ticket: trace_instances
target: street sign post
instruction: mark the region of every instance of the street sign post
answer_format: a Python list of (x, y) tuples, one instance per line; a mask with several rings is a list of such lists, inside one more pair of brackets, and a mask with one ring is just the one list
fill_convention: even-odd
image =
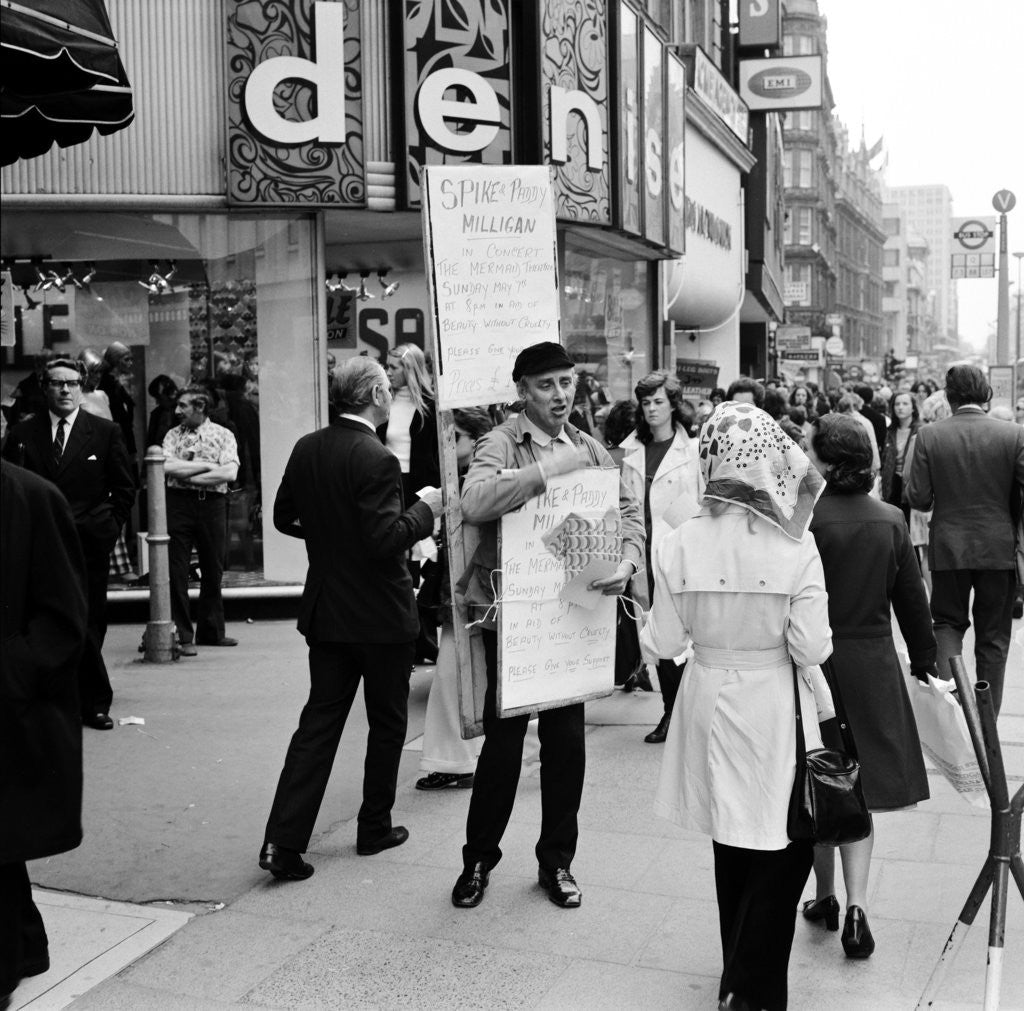
[(1014, 208), (1016, 201), (1015, 195), (1010, 191), (1005, 189), (997, 192), (992, 198), (993, 208), (1000, 212), (999, 223), (999, 258), (996, 363), (1000, 365), (1010, 364), (1009, 343), (1009, 282), (1007, 220), (1007, 214)]

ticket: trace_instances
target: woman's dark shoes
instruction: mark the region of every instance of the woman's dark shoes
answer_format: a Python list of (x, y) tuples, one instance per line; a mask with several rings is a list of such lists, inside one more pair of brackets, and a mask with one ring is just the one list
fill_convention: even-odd
[(809, 900), (802, 905), (802, 916), (810, 922), (820, 922), (824, 920), (824, 924), (829, 931), (837, 931), (839, 927), (839, 918), (840, 906), (834, 894), (819, 900)]
[(661, 744), (665, 742), (670, 724), (670, 715), (665, 713), (656, 728), (644, 737), (644, 742), (654, 744)]
[(578, 908), (581, 904), (582, 892), (570, 872), (568, 868), (557, 868), (551, 872), (539, 867), (538, 876), (538, 883), (548, 894), (549, 899), (554, 903), (563, 908)]
[(83, 725), (98, 730), (113, 730), (113, 720), (106, 712), (96, 712), (98, 713), (84, 715), (82, 718)]
[(852, 958), (865, 959), (871, 956), (875, 948), (875, 943), (869, 927), (865, 913), (860, 907), (855, 905), (848, 908), (841, 938), (842, 945), (847, 957)]
[(306, 880), (314, 874), (314, 867), (303, 859), (297, 851), (278, 846), (267, 841), (260, 852), (259, 866), (263, 869), (271, 872), (274, 877), (279, 880)]
[(469, 866), (465, 867), (457, 879), (452, 892), (452, 904), (457, 907), (464, 908), (472, 908), (478, 906), (482, 900), (488, 883), (489, 875), (489, 869), (484, 862), (478, 861)]
[(402, 845), (409, 837), (409, 831), (403, 826), (395, 826), (385, 835), (375, 840), (362, 842), (357, 839), (357, 854), (363, 856), (378, 854), (384, 850)]

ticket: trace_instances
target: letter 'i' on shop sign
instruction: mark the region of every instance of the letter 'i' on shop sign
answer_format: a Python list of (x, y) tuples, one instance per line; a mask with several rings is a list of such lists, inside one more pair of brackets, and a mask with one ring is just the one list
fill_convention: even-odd
[[(314, 141), (332, 144), (343, 144), (346, 139), (345, 72), (336, 55), (344, 52), (344, 28), (345, 4), (330, 2), (316, 2), (314, 6), (314, 44), (315, 60), (292, 56), (282, 56), (269, 59), (256, 66), (246, 82), (243, 104), (253, 128), (269, 141), (287, 145), (296, 145)], [(300, 122), (286, 120), (274, 109), (273, 96), (277, 84), (290, 79), (298, 79), (309, 82), (316, 90), (318, 115)]]

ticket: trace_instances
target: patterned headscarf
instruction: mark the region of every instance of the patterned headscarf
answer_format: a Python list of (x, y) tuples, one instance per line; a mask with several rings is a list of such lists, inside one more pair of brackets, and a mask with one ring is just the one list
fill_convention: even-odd
[(750, 404), (730, 401), (720, 404), (702, 429), (699, 444), (700, 465), (706, 486), (705, 498), (738, 504), (766, 520), (794, 540), (800, 540), (806, 531), (817, 499), (824, 489), (824, 481), (803, 452), (768, 414)]

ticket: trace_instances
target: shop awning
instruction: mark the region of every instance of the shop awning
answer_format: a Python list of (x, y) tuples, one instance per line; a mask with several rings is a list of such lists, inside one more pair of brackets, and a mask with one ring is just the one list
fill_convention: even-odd
[(119, 55), (103, 0), (0, 0), (0, 119), (3, 125), (0, 165), (41, 155), (55, 143), (63, 147), (85, 142), (95, 130), (108, 135), (128, 126), (134, 118), (131, 88)]

